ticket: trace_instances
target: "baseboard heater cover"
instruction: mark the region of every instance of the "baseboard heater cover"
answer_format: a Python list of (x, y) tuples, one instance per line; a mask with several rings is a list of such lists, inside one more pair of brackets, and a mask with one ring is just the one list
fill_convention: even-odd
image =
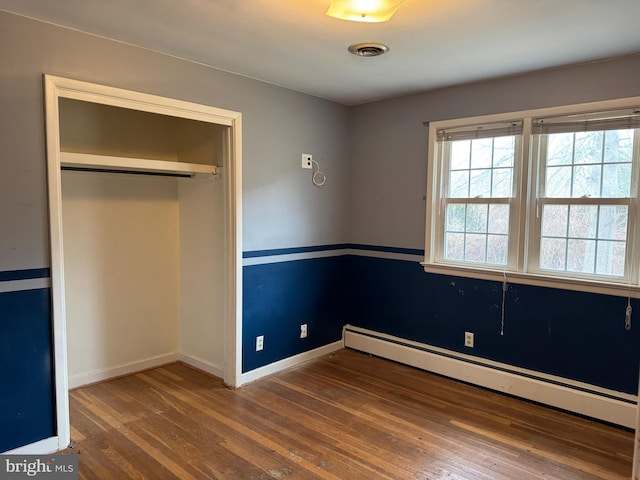
[(346, 325), (344, 329), (344, 339), (345, 347), (357, 350), (462, 381), (590, 417), (629, 428), (635, 428), (638, 397), (572, 380), (516, 367), (416, 342), (358, 327)]

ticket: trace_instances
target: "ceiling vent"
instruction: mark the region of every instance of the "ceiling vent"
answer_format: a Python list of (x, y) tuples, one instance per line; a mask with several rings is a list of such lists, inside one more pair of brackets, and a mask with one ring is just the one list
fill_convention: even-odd
[(381, 55), (389, 51), (389, 46), (379, 43), (358, 43), (352, 45), (348, 47), (349, 52), (357, 56), (368, 57), (372, 57)]

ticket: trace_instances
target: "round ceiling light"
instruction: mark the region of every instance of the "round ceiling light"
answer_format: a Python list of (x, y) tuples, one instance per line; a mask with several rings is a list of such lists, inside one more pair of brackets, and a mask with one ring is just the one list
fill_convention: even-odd
[(349, 46), (348, 51), (357, 56), (368, 57), (372, 57), (381, 55), (389, 51), (389, 47), (387, 45), (379, 43), (370, 43), (357, 43)]

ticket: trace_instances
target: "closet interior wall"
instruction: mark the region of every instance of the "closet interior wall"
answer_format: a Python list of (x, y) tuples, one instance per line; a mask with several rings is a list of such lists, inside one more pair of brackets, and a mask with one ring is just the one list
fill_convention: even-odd
[[(224, 286), (225, 246), (223, 181), (212, 176), (188, 178), (103, 171), (62, 171), (62, 202), (68, 371), (70, 388), (181, 359), (223, 378), (225, 335)], [(155, 160), (223, 164), (225, 126), (61, 98), (60, 103), (60, 128), (61, 152), (84, 153)]]

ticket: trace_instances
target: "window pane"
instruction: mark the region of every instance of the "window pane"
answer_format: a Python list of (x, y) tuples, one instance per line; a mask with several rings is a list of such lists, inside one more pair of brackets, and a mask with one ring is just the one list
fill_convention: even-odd
[(492, 168), (493, 148), (493, 138), (487, 138), (485, 139), (476, 139), (471, 141), (471, 169), (480, 168)]
[(631, 174), (631, 163), (617, 163), (613, 164), (605, 164), (603, 167), (603, 174), (602, 197), (611, 198), (628, 197), (630, 196)]
[(456, 198), (468, 198), (469, 192), (468, 193), (469, 183), (469, 170), (463, 170), (461, 171), (451, 171), (450, 176), (449, 197)]
[(594, 273), (595, 267), (595, 260), (596, 240), (569, 239), (567, 246), (567, 271), (583, 273)]
[(631, 180), (634, 130), (614, 130), (610, 131), (579, 132), (566, 134), (547, 134), (546, 171), (546, 196), (554, 198), (568, 197), (613, 198), (629, 197), (631, 190)]
[(569, 230), (568, 237), (588, 238), (595, 239), (598, 226), (598, 206), (590, 205), (572, 205), (570, 209)]
[(515, 136), (504, 136), (502, 137), (496, 137), (494, 141), (493, 168), (507, 167), (514, 167), (515, 151)]
[(628, 210), (627, 206), (617, 205), (619, 206), (600, 206), (598, 229), (598, 239), (616, 240), (625, 241), (627, 236)]
[(631, 162), (632, 158), (634, 131), (630, 129), (628, 130), (611, 130), (605, 132), (605, 145), (604, 162)]
[(543, 207), (542, 224), (542, 233), (543, 237), (566, 237), (567, 233), (568, 211), (568, 205), (546, 205)]
[(571, 197), (571, 188), (572, 167), (547, 167), (546, 186), (546, 196), (553, 198), (566, 198)]
[(593, 198), (600, 197), (601, 181), (601, 176), (602, 170), (601, 165), (592, 165), (578, 166), (574, 169), (572, 198), (579, 198), (585, 196)]
[(552, 134), (547, 136), (547, 165), (551, 166), (564, 165), (572, 164), (573, 154), (573, 133), (564, 133), (560, 134)]
[(599, 274), (616, 276), (620, 277), (624, 276), (624, 269), (626, 250), (625, 242), (605, 241), (598, 241), (597, 252), (596, 273)]
[(449, 181), (447, 194), (449, 198), (510, 198), (513, 194), (513, 176), (516, 140), (514, 136), (504, 137), (458, 141), (451, 142), (449, 169)]
[(587, 164), (600, 163), (602, 159), (604, 132), (600, 131), (596, 131), (594, 132), (579, 132), (575, 133), (575, 138), (574, 163), (579, 164)]
[(464, 260), (464, 239), (465, 235), (461, 233), (447, 233), (445, 241), (445, 259), (450, 260), (456, 261), (460, 261)]
[(465, 260), (473, 262), (486, 262), (486, 235), (482, 234), (467, 234), (465, 241)]
[(456, 141), (451, 143), (451, 152), (450, 169), (455, 170), (468, 169), (470, 160), (470, 152), (471, 140), (462, 140), (460, 141)]
[(512, 177), (513, 169), (511, 168), (499, 168), (493, 170), (491, 198), (508, 198), (512, 197), (513, 181)]
[[(501, 265), (505, 265), (507, 261), (509, 216), (509, 205), (479, 204), (447, 204), (445, 240), (445, 259), (455, 261), (467, 261), (477, 263), (487, 263)], [(491, 234), (486, 233), (491, 228)]]
[(502, 265), (506, 265), (507, 261), (508, 241), (508, 236), (504, 235), (488, 235), (487, 250), (487, 263)]
[(470, 175), (470, 182), (469, 197), (473, 198), (478, 197), (482, 197), (487, 198), (491, 196), (491, 169), (483, 169), (481, 170), (471, 170)]
[(489, 205), (488, 228), (488, 233), (503, 234), (507, 234), (509, 226), (509, 205)]
[(488, 213), (488, 204), (467, 204), (466, 231), (469, 232), (487, 233)]
[(566, 240), (553, 238), (542, 238), (541, 241), (540, 266), (542, 269), (557, 270), (565, 270), (566, 252)]
[(451, 204), (447, 206), (447, 219), (446, 232), (464, 232), (465, 226), (466, 209), (464, 204)]
[[(623, 276), (624, 272), (628, 215), (628, 205), (545, 205), (543, 209), (540, 268), (578, 273)], [(568, 217), (568, 231), (564, 234), (562, 230), (567, 228), (567, 215)]]

